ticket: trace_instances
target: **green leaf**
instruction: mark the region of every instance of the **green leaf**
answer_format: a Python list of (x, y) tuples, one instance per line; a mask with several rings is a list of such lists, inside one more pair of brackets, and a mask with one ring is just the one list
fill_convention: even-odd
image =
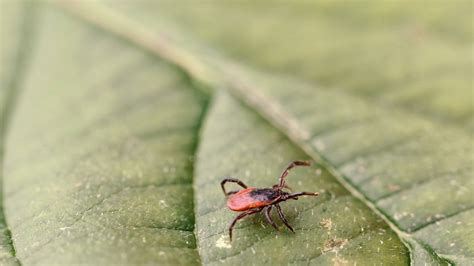
[(202, 262), (207, 265), (218, 264), (244, 265), (253, 264), (332, 264), (347, 264), (370, 265), (382, 262), (388, 264), (407, 264), (409, 260), (406, 248), (384, 221), (342, 187), (325, 169), (318, 165), (308, 169), (293, 169), (287, 181), (294, 191), (318, 191), (322, 194), (318, 198), (308, 197), (300, 197), (298, 201), (281, 203), (282, 208), (297, 233), (292, 233), (282, 226), (279, 233), (263, 221), (262, 215), (255, 215), (239, 222), (234, 230), (233, 243), (229, 242), (227, 226), (236, 215), (227, 209), (222, 191), (219, 186), (220, 181), (227, 176), (238, 177), (249, 186), (262, 187), (269, 187), (276, 183), (280, 172), (288, 162), (297, 159), (306, 159), (307, 155), (295, 146), (283, 135), (253, 112), (243, 106), (226, 93), (218, 93), (206, 118), (197, 159), (195, 188), (196, 196), (197, 235)]
[[(39, 17), (6, 12), (8, 43), (2, 46), (1, 62), (20, 62), (2, 69), (2, 116), (3, 206), (6, 223), (0, 220), (2, 260), (27, 264), (200, 264), (285, 263), (302, 264), (452, 264), (467, 265), (474, 264), (473, 203), (470, 193), (474, 188), (472, 175), (473, 157), (472, 50), (471, 12), (469, 4), (379, 3), (367, 5), (332, 2), (304, 3), (220, 3), (176, 6), (173, 2), (102, 2), (60, 2), (71, 13), (40, 3)], [(295, 190), (320, 191), (322, 196), (284, 203), (284, 210), (297, 231), (294, 236), (283, 228), (279, 235), (256, 215), (238, 223), (233, 244), (228, 244), (226, 226), (235, 215), (226, 209), (219, 182), (223, 176), (233, 175), (254, 186), (271, 186), (287, 161), (310, 157), (318, 163), (313, 168), (292, 170), (290, 183)], [(207, 96), (198, 90), (204, 88), (215, 96), (202, 133), (198, 134), (207, 104)], [(17, 22), (32, 18), (21, 31)], [(198, 160), (192, 160), (199, 142)]]
[[(223, 51), (249, 64), (260, 66), (272, 74), (267, 75), (230, 72), (234, 75), (227, 84), (235, 93), (257, 109), (315, 158), (321, 158), (326, 166), (369, 205), (388, 219), (392, 226), (408, 244), (421, 246), (428, 252), (453, 263), (474, 264), (474, 235), (471, 230), (474, 217), (474, 203), (470, 191), (474, 190), (472, 129), (474, 114), (472, 91), (472, 42), (467, 36), (472, 36), (470, 2), (459, 4), (409, 4), (394, 6), (390, 4), (377, 4), (369, 8), (363, 5), (353, 5), (354, 11), (348, 16), (339, 5), (274, 5), (271, 12), (261, 12), (258, 8), (241, 5), (231, 9), (216, 5), (202, 5), (198, 8), (190, 7), (176, 14), (176, 22), (185, 17), (189, 21), (185, 24), (195, 35), (204, 36)], [(291, 78), (275, 78), (275, 71), (293, 74)], [(210, 22), (223, 14), (226, 18), (223, 25)], [(414, 263), (423, 264), (417, 259), (419, 249), (414, 251)], [(405, 19), (410, 12), (416, 14), (413, 21)], [(240, 27), (234, 27), (236, 21), (241, 22)], [(301, 85), (301, 78), (308, 82)]]
[(193, 166), (192, 162), (201, 115), (206, 105), (206, 98), (190, 86), (187, 78), (177, 69), (141, 50), (100, 31), (49, 6), (41, 6), (39, 19), (34, 22), (37, 31), (33, 53), (17, 104), (10, 120), (4, 158), (4, 199), (5, 213), (13, 238), (17, 257), (24, 265), (79, 264), (154, 263), (192, 265), (200, 262), (193, 232), (194, 224), (192, 178)]
[[(474, 235), (469, 230), (473, 216), (473, 202), (469, 192), (474, 186), (472, 176), (473, 154), (472, 128), (474, 110), (470, 96), (472, 79), (469, 35), (472, 31), (462, 14), (470, 9), (461, 5), (427, 5), (421, 3), (396, 5), (380, 3), (368, 9), (362, 5), (354, 5), (356, 12), (348, 16), (337, 4), (319, 4), (272, 5), (271, 12), (260, 12), (267, 4), (237, 4), (230, 8), (226, 5), (189, 5), (175, 13), (173, 5), (163, 4), (138, 5), (130, 4), (112, 5), (96, 14), (105, 14), (117, 10), (116, 16), (99, 24), (104, 27), (165, 57), (185, 70), (198, 80), (203, 80), (211, 85), (227, 88), (279, 128), (310, 155), (321, 163), (349, 190), (389, 224), (391, 228), (410, 247), (413, 264), (448, 263), (470, 264), (474, 257)], [(126, 25), (141, 25), (141, 39), (129, 31), (112, 29), (118, 21)], [(150, 40), (159, 40), (160, 33), (168, 37), (160, 42), (161, 49), (149, 49)], [(222, 53), (210, 52), (200, 37), (206, 39)], [(239, 65), (224, 54), (243, 60), (244, 64)], [(174, 56), (167, 53), (167, 47), (173, 47)], [(225, 17), (220, 24), (214, 22)]]
[[(426, 262), (421, 253), (432, 253), (434, 258), (465, 265), (470, 265), (474, 257), (474, 236), (469, 230), (474, 216), (472, 196), (468, 193), (474, 189), (472, 174), (472, 140), (464, 131), (445, 127), (402, 111), (388, 111), (375, 105), (368, 104), (345, 94), (331, 92), (307, 86), (298, 86), (293, 82), (275, 79), (269, 83), (267, 79), (261, 83), (261, 92), (272, 94), (271, 98), (267, 98), (261, 94), (257, 97), (252, 97), (251, 91), (244, 87), (236, 88), (241, 96), (258, 109), (276, 125), (283, 130), (309, 154), (318, 160), (357, 196), (387, 220), (402, 239), (412, 246), (422, 246), (422, 250), (414, 247), (412, 255), (416, 264)], [(288, 94), (290, 86), (299, 95), (298, 100)], [(306, 109), (309, 105), (316, 114), (324, 112), (324, 115), (308, 115)], [(336, 125), (332, 127), (327, 126), (328, 120)], [(297, 132), (307, 132), (307, 134), (295, 134), (295, 127)]]
[(268, 1), (257, 1), (253, 3), (235, 2), (231, 7), (224, 1), (213, 1), (197, 5), (187, 4), (176, 10), (173, 5), (151, 3), (145, 8), (141, 5), (128, 4), (126, 10), (140, 12), (139, 20), (150, 23), (164, 16), (186, 29), (189, 34), (202, 38), (219, 50), (248, 65), (259, 66), (275, 75), (280, 74), (294, 76), (323, 86), (327, 89), (340, 91), (391, 108), (399, 108), (421, 117), (464, 129), (474, 130), (474, 108), (470, 94), (472, 87), (472, 1), (463, 1), (426, 3), (422, 0), (398, 3), (374, 1), (348, 3), (344, 1), (308, 1), (289, 4), (282, 2), (269, 5)]
[(27, 58), (29, 53), (28, 44), (32, 34), (29, 30), (31, 25), (31, 21), (34, 15), (25, 3), (21, 2), (6, 2), (4, 1), (0, 3), (0, 38), (1, 42), (0, 51), (0, 60), (1, 64), (0, 75), (0, 264), (5, 265), (18, 265), (18, 261), (15, 257), (15, 251), (11, 241), (11, 233), (6, 223), (3, 208), (3, 169), (4, 139), (8, 123), (8, 119), (13, 107), (17, 94), (17, 89), (23, 72), (22, 67)]

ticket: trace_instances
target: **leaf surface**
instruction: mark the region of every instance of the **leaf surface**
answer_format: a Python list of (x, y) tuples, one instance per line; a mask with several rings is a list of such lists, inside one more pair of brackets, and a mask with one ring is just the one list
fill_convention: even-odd
[[(131, 40), (139, 44), (160, 36), (168, 36), (164, 42), (182, 55), (169, 58), (196, 78), (226, 88), (264, 116), (313, 157), (322, 163), (349, 190), (386, 221), (411, 249), (414, 264), (428, 262), (470, 264), (474, 258), (474, 233), (472, 227), (474, 201), (469, 192), (474, 189), (472, 174), (473, 158), (472, 122), (473, 116), (471, 68), (472, 64), (470, 35), (472, 30), (462, 14), (470, 8), (459, 5), (433, 5), (426, 8), (423, 3), (406, 5), (378, 4), (367, 10), (361, 5), (355, 5), (355, 15), (345, 15), (339, 5), (323, 4), (323, 8), (304, 4), (291, 6), (284, 4), (272, 6), (271, 12), (261, 12), (266, 4), (235, 3), (230, 9), (228, 5), (188, 5), (178, 11), (165, 2), (146, 6), (126, 4), (108, 7), (124, 17), (120, 21), (132, 21), (143, 29), (142, 40), (132, 35)], [(212, 76), (194, 72), (196, 61)], [(222, 24), (214, 22), (221, 16), (227, 17)], [(129, 34), (124, 30), (116, 33), (127, 38)], [(165, 55), (165, 48), (153, 51)], [(463, 232), (464, 237), (459, 239), (459, 230)], [(210, 53), (210, 47), (219, 51)]]
[[(472, 47), (472, 28), (467, 27), (469, 6), (448, 5), (400, 4), (354, 5), (350, 14), (337, 2), (287, 4), (249, 3), (183, 5), (176, 10), (175, 3), (163, 2), (154, 3), (63, 3), (72, 14), (42, 4), (39, 20), (34, 23), (37, 36), (27, 70), (21, 77), (20, 95), (14, 109), (0, 118), (9, 123), (3, 141), (4, 211), (18, 259), (26, 264), (71, 263), (142, 263), (195, 264), (248, 263), (341, 264), (348, 263), (373, 264), (381, 261), (393, 264), (453, 264), (468, 265), (474, 263), (473, 201), (470, 193), (474, 188), (472, 173), (473, 160)], [(235, 243), (229, 248), (225, 228), (234, 215), (226, 210), (218, 183), (224, 175), (235, 175), (256, 186), (270, 186), (286, 162), (310, 156), (319, 163), (311, 169), (293, 171), (294, 189), (322, 191), (320, 198), (286, 202), (284, 209), (298, 232), (293, 236), (285, 231), (278, 235), (257, 216), (245, 220), (237, 225)], [(202, 83), (215, 94), (213, 106), (201, 135), (198, 161), (192, 161), (207, 100), (195, 87)], [(17, 54), (15, 45), (8, 45), (1, 58)], [(17, 74), (7, 68), (2, 70), (2, 82)], [(14, 254), (12, 247), (6, 244), (7, 258)], [(193, 174), (195, 178), (194, 192), (191, 185)], [(195, 191), (196, 213), (192, 204)], [(196, 214), (197, 232), (193, 233)], [(257, 113), (281, 131), (269, 125)]]
[(206, 102), (205, 97), (191, 87), (183, 73), (153, 56), (69, 16), (62, 11), (47, 5), (41, 5), (40, 19), (35, 22), (37, 29), (34, 51), (18, 102), (10, 121), (4, 156), (4, 198), (5, 214), (12, 233), (18, 259), (25, 265), (78, 264), (156, 263), (192, 265), (200, 262), (193, 232), (194, 224), (192, 178), (192, 158), (196, 144), (196, 134)]
[[(279, 226), (281, 232), (277, 233), (271, 226), (264, 222), (263, 213), (252, 216), (238, 222), (234, 232), (234, 239), (230, 244), (227, 229), (230, 222), (237, 214), (227, 210), (223, 193), (219, 186), (220, 181), (227, 176), (238, 177), (250, 187), (270, 187), (277, 182), (280, 171), (292, 160), (308, 158), (306, 154), (291, 143), (288, 139), (260, 117), (226, 93), (220, 92), (214, 100), (201, 135), (201, 141), (197, 159), (195, 188), (196, 196), (197, 236), (203, 263), (207, 265), (278, 264), (342, 264), (347, 262), (363, 265), (382, 263), (408, 264), (409, 259), (406, 248), (382, 220), (361, 202), (355, 198), (335, 180), (331, 174), (318, 165), (308, 169), (294, 168), (287, 179), (288, 185), (295, 191), (318, 191), (322, 194), (318, 198), (308, 197), (300, 197), (298, 201), (284, 202), (282, 208), (296, 232), (292, 233), (281, 224), (274, 208), (273, 217)], [(228, 182), (227, 191), (240, 188)]]
[(15, 251), (11, 241), (11, 233), (6, 222), (3, 209), (3, 171), (4, 139), (7, 127), (9, 115), (14, 107), (19, 84), (21, 82), (24, 71), (24, 64), (29, 54), (29, 50), (28, 43), (31, 38), (31, 22), (34, 14), (27, 4), (20, 2), (2, 1), (0, 4), (0, 38), (1, 42), (0, 51), (0, 60), (1, 64), (0, 73), (0, 264), (5, 265), (18, 265), (18, 261), (15, 257)]
[(339, 91), (394, 109), (402, 109), (421, 117), (472, 132), (474, 119), (474, 107), (472, 103), (472, 93), (472, 2), (465, 1), (426, 3), (426, 1), (414, 1), (399, 3), (374, 1), (348, 3), (344, 1), (302, 1), (289, 4), (283, 1), (271, 5), (266, 1), (245, 2), (236, 0), (231, 4), (221, 1), (211, 1), (200, 4), (184, 4), (178, 9), (171, 4), (161, 3), (157, 4), (149, 3), (145, 12), (142, 5), (127, 5), (127, 13), (133, 7), (142, 14), (140, 20), (146, 22), (156, 21), (158, 16), (146, 16), (158, 12), (186, 29), (188, 33), (204, 40), (218, 50), (245, 64), (262, 68), (274, 75), (279, 74), (301, 78), (328, 90)]

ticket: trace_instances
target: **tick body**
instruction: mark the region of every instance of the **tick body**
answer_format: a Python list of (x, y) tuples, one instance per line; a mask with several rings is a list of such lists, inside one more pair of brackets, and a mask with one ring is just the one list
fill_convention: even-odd
[[(231, 223), (229, 227), (229, 236), (232, 241), (232, 230), (237, 221), (247, 216), (264, 211), (265, 217), (268, 223), (278, 231), (278, 229), (270, 214), (273, 207), (276, 209), (279, 217), (286, 226), (293, 232), (294, 232), (293, 228), (289, 225), (287, 220), (281, 209), (279, 203), (291, 199), (297, 200), (299, 196), (317, 196), (320, 194), (316, 192), (302, 192), (290, 193), (283, 190), (287, 187), (285, 183), (285, 179), (289, 172), (289, 170), (296, 166), (308, 166), (311, 164), (306, 161), (293, 161), (284, 169), (279, 178), (279, 183), (271, 187), (273, 188), (263, 188), (247, 187), (241, 180), (233, 178), (227, 178), (221, 181), (222, 190), (227, 197), (227, 206), (231, 211), (241, 212)], [(225, 185), (228, 182), (232, 182), (240, 185), (243, 189), (235, 191), (226, 192)]]
[(254, 187), (250, 187), (239, 191), (229, 197), (227, 201), (227, 207), (234, 211), (244, 211), (255, 208), (263, 207), (271, 204), (274, 200), (278, 198), (278, 193), (274, 190), (270, 188), (259, 189)]

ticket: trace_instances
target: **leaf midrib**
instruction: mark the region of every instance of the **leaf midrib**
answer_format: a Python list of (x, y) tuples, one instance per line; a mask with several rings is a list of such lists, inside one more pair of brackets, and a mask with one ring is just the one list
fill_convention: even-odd
[[(315, 158), (320, 158), (322, 163), (351, 194), (362, 201), (373, 211), (387, 223), (390, 227), (402, 240), (409, 250), (412, 250), (407, 241), (417, 241), (411, 234), (401, 230), (392, 219), (357, 189), (357, 187), (345, 178), (341, 172), (322, 154), (306, 143), (296, 131), (290, 132), (280, 124), (285, 121), (277, 121), (272, 115), (261, 110), (262, 106), (254, 106), (260, 104), (265, 103), (265, 101), (255, 102), (255, 97), (262, 96), (251, 93), (246, 95), (248, 89), (244, 88), (247, 84), (243, 84), (239, 82), (235, 83), (236, 79), (232, 75), (232, 70), (228, 73), (224, 71), (224, 78), (219, 78), (213, 75), (208, 72), (208, 66), (198, 61), (195, 56), (184, 48), (175, 45), (171, 42), (158, 38), (144, 27), (140, 27), (134, 32), (130, 32), (135, 27), (141, 26), (134, 21), (120, 14), (99, 5), (95, 4), (90, 5), (81, 3), (73, 3), (68, 1), (58, 0), (59, 5), (83, 20), (107, 32), (118, 36), (125, 41), (137, 46), (142, 49), (153, 53), (181, 69), (193, 81), (211, 88), (220, 87), (224, 84), (231, 86), (231, 92), (238, 98), (243, 101), (286, 135), (296, 144), (302, 148), (305, 152)], [(427, 250), (431, 254), (440, 258), (449, 263), (449, 259), (441, 258), (439, 254)], [(453, 125), (449, 125), (453, 130), (465, 133)], [(424, 117), (420, 120), (425, 120), (428, 118)], [(203, 91), (208, 92), (205, 88)], [(361, 98), (366, 101), (368, 99)]]

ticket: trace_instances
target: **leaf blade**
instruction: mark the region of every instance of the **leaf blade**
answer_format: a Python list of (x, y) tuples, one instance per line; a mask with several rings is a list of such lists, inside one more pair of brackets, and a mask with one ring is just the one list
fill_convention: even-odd
[[(269, 187), (275, 183), (280, 170), (289, 161), (306, 157), (302, 151), (296, 148), (283, 136), (254, 113), (244, 107), (229, 95), (223, 92), (218, 92), (207, 117), (201, 136), (202, 140), (199, 148), (195, 185), (196, 197), (197, 233), (203, 264), (211, 265), (224, 263), (234, 265), (245, 263), (274, 263), (289, 264), (343, 262), (370, 264), (380, 261), (387, 263), (409, 263), (405, 247), (387, 225), (360, 202), (350, 195), (327, 171), (318, 167), (310, 170), (294, 169), (287, 181), (295, 191), (301, 190), (320, 191), (320, 198), (301, 198), (295, 203), (289, 201), (281, 204), (296, 232), (294, 235), (281, 225), (281, 232), (277, 233), (260, 218), (249, 218), (239, 222), (234, 231), (233, 243), (228, 243), (227, 226), (235, 215), (226, 208), (223, 194), (219, 187), (220, 180), (226, 176), (241, 178), (248, 186)], [(377, 257), (367, 255), (377, 253)]]
[[(185, 5), (178, 11), (165, 3), (147, 5), (148, 14), (165, 10), (162, 15), (197, 37), (204, 40), (236, 61), (242, 61), (247, 65), (257, 66), (270, 72), (299, 78), (328, 89), (354, 95), (366, 100), (379, 102), (391, 108), (404, 109), (425, 119), (467, 130), (472, 130), (474, 109), (468, 97), (471, 85), (470, 65), (472, 67), (471, 46), (472, 28), (470, 24), (471, 2), (449, 3), (432, 3), (428, 5), (423, 1), (407, 3), (391, 3), (371, 1), (369, 6), (358, 3), (349, 4), (342, 2), (323, 3), (319, 2), (275, 3), (268, 12), (261, 12), (269, 6), (265, 1), (252, 3), (236, 2), (231, 5), (217, 1), (198, 5)], [(156, 20), (142, 12), (141, 18), (136, 18), (145, 24)], [(143, 9), (138, 5), (128, 4), (121, 10), (134, 11)], [(220, 24), (214, 22), (224, 14), (226, 19)]]
[[(255, 73), (248, 73), (243, 74), (239, 72), (236, 75), (233, 68), (233, 64), (226, 60), (223, 60), (222, 65), (217, 65), (224, 70), (224, 78), (228, 82), (227, 85), (234, 90), (234, 92), (263, 114), (270, 120), (277, 125), (310, 154), (316, 158), (325, 157), (325, 152), (321, 152), (321, 142), (317, 139), (309, 143), (307, 137), (311, 137), (312, 134), (317, 134), (312, 130), (316, 129), (311, 127), (316, 125), (312, 123), (327, 123), (320, 130), (325, 131), (328, 125), (333, 126), (337, 129), (338, 125), (343, 127), (348, 126), (351, 129), (350, 120), (341, 120), (341, 125), (332, 124), (327, 120), (313, 120), (297, 119), (301, 118), (297, 111), (297, 105), (283, 105), (286, 99), (281, 95), (275, 95), (264, 88), (258, 88), (258, 86), (263, 86), (261, 87), (269, 86), (266, 80), (269, 77), (264, 77), (262, 82), (260, 77), (258, 81), (254, 80)], [(354, 185), (350, 183), (357, 179), (361, 176), (347, 169), (340, 169), (338, 164), (346, 162), (351, 159), (351, 156), (344, 155), (339, 149), (338, 153), (327, 154), (330, 160), (327, 166), (337, 172), (337, 175), (343, 176), (346, 175), (343, 171), (344, 170), (348, 171), (351, 176), (348, 181), (341, 180), (347, 183), (348, 186), (354, 188)], [(395, 124), (390, 127), (395, 129), (396, 134), (389, 134), (387, 138), (393, 142), (388, 143), (388, 147), (392, 146), (396, 146), (399, 142), (403, 142), (403, 138), (396, 139), (396, 137), (400, 136), (409, 138), (412, 137), (409, 133), (415, 133), (420, 132), (424, 133), (423, 129), (416, 128), (413, 132), (411, 129), (407, 131)], [(469, 145), (469, 137), (455, 129), (443, 129), (442, 134), (435, 136), (441, 140), (446, 141), (451, 136), (461, 136), (461, 141), (457, 141), (464, 144), (457, 146), (457, 148)], [(362, 146), (363, 150), (358, 150), (357, 147), (347, 146), (354, 149), (352, 151), (352, 157), (358, 154), (363, 155), (369, 155), (378, 150), (372, 150), (366, 144)], [(255, 84), (258, 84), (257, 89), (263, 89), (265, 98), (263, 102), (259, 102), (261, 91), (257, 90), (252, 94), (244, 95), (247, 91), (241, 88), (246, 86), (255, 87)], [(412, 120), (421, 123), (421, 128), (426, 127), (424, 130), (427, 128), (431, 128), (433, 124), (435, 125), (439, 122), (433, 121), (426, 121), (419, 117)], [(318, 94), (323, 94), (330, 99), (329, 103), (337, 103), (340, 101), (333, 101), (342, 94), (334, 93), (326, 93), (322, 90), (317, 90)], [(285, 83), (293, 89), (295, 83), (299, 90), (305, 91), (310, 86), (304, 85), (300, 87), (299, 81), (293, 81)], [(378, 147), (383, 150), (385, 147), (383, 145), (384, 139), (379, 136), (370, 135), (374, 137)], [(353, 99), (348, 102), (357, 104), (364, 107), (364, 103), (359, 104), (359, 102), (361, 101), (343, 93), (342, 97), (348, 99)], [(397, 233), (403, 237), (406, 237), (408, 242), (412, 242), (414, 240), (413, 235), (406, 234), (401, 231)], [(213, 63), (220, 60), (204, 58), (209, 55), (204, 55), (202, 61), (204, 65), (209, 64), (209, 60)], [(360, 131), (355, 131), (358, 135), (359, 138), (365, 134), (364, 127), (354, 127), (360, 129)], [(380, 109), (371, 107), (360, 113), (364, 114), (371, 113), (371, 111)], [(375, 194), (366, 196), (373, 199), (385, 196), (384, 195), (380, 195)], [(378, 121), (375, 122), (376, 127), (382, 127), (388, 125)], [(403, 121), (403, 116), (394, 112), (397, 120)], [(433, 144), (433, 139), (424, 143), (423, 145), (425, 149), (429, 144)], [(353, 189), (357, 192), (355, 194), (359, 193), (365, 199), (364, 192), (365, 191)], [(347, 114), (343, 114), (339, 117), (337, 112), (331, 114), (336, 115), (336, 118), (345, 118)], [(469, 163), (469, 160), (463, 160), (461, 164), (456, 166), (456, 168), (461, 168), (463, 163)], [(443, 256), (447, 255), (446, 257), (456, 258), (456, 255), (443, 254)], [(181, 65), (185, 70), (189, 70), (189, 65)], [(385, 193), (389, 193), (390, 187), (385, 187)], [(244, 84), (238, 83), (239, 79), (245, 80)], [(455, 150), (453, 151), (458, 152), (462, 155), (465, 151)], [(403, 179), (397, 178), (396, 182), (403, 182)], [(339, 141), (343, 141), (340, 135), (336, 140)], [(214, 65), (208, 65), (206, 66), (212, 68), (217, 67)], [(367, 117), (361, 116), (362, 120), (357, 122), (361, 122)], [(287, 120), (282, 120), (281, 117), (288, 118)], [(414, 254), (415, 259), (420, 254)], [(197, 75), (196, 79), (201, 79), (201, 77)], [(388, 217), (389, 221), (395, 217)], [(457, 160), (450, 160), (450, 162), (454, 162)], [(154, 51), (159, 54), (161, 51)], [(179, 64), (179, 61), (172, 61)], [(177, 47), (184, 44), (180, 43)], [(148, 30), (146, 34), (151, 33)], [(375, 205), (369, 202), (369, 205)], [(187, 52), (192, 51), (190, 48)], [(215, 80), (210, 81), (212, 84)], [(137, 43), (141, 43), (139, 39)], [(300, 133), (304, 131), (304, 135)], [(196, 55), (191, 53), (194, 57)], [(284, 83), (285, 79), (281, 82)], [(361, 179), (367, 178), (366, 176)], [(188, 72), (192, 73), (194, 72), (190, 71)], [(245, 82), (249, 82), (246, 85)], [(334, 106), (334, 104), (328, 104)], [(361, 107), (359, 108), (363, 109), (365, 108)], [(281, 116), (279, 118), (275, 116)], [(419, 150), (417, 147), (415, 150)], [(436, 174), (434, 171), (432, 174)], [(390, 185), (388, 183), (384, 185)], [(463, 257), (459, 256), (457, 257), (461, 258)], [(439, 125), (434, 127), (439, 127)]]
[(3, 168), (4, 160), (5, 138), (11, 114), (16, 102), (23, 75), (26, 71), (25, 66), (30, 54), (29, 44), (34, 34), (33, 24), (35, 16), (35, 10), (29, 3), (23, 2), (2, 2), (1, 5), (0, 17), (1, 21), (0, 25), (0, 38), (2, 41), (0, 52), (0, 60), (2, 64), (0, 75), (0, 194), (0, 254), (0, 263), (7, 265), (20, 265), (20, 261), (16, 257), (15, 245), (12, 241), (11, 232), (6, 222), (4, 211)]
[[(204, 96), (190, 89), (186, 79), (172, 67), (136, 49), (75, 20), (49, 5), (43, 5), (41, 9), (40, 29), (30, 71), (26, 77), (23, 92), (13, 118), (6, 143), (5, 164), (5, 212), (17, 249), (17, 256), (26, 264), (73, 263), (150, 263), (157, 262), (192, 265), (199, 263), (193, 231), (194, 223), (191, 180), (193, 167), (190, 158), (194, 153), (196, 135), (206, 100)], [(94, 43), (93, 48), (86, 50), (80, 45), (86, 40)], [(58, 37), (58, 33), (62, 33), (60, 42), (50, 42)], [(174, 108), (183, 104), (187, 109)], [(45, 251), (53, 248), (54, 253)]]
[[(458, 195), (458, 199), (449, 199), (447, 204), (440, 204), (442, 199), (433, 197), (431, 193), (425, 194), (425, 210), (437, 206), (436, 211), (413, 213), (407, 203), (390, 211), (397, 203), (395, 194), (405, 189), (416, 191), (417, 186), (425, 182), (435, 182), (439, 175), (452, 176), (472, 189), (469, 177), (472, 172), (472, 141), (469, 133), (472, 128), (473, 106), (469, 96), (472, 79), (468, 65), (472, 65), (472, 58), (468, 56), (470, 44), (464, 40), (459, 47), (453, 40), (444, 41), (442, 33), (440, 38), (442, 45), (433, 49), (418, 49), (423, 66), (420, 73), (410, 70), (417, 74), (436, 74), (436, 79), (427, 80), (424, 75), (414, 83), (418, 93), (406, 97), (412, 87), (408, 85), (405, 90), (394, 98), (381, 99), (370, 97), (357, 97), (353, 92), (370, 96), (378, 83), (385, 84), (388, 92), (397, 88), (390, 83), (399, 84), (383, 74), (390, 74), (390, 70), (385, 73), (376, 52), (370, 63), (372, 67), (367, 70), (362, 68), (363, 73), (342, 86), (338, 83), (327, 83), (331, 86), (341, 86), (340, 91), (306, 82), (309, 75), (297, 73), (295, 78), (280, 78), (274, 83), (275, 75), (267, 75), (249, 70), (249, 66), (257, 65), (271, 71), (282, 67), (273, 61), (274, 55), (285, 55), (282, 65), (284, 70), (295, 73), (294, 64), (284, 65), (288, 61), (294, 60), (307, 66), (307, 72), (319, 67), (309, 67), (318, 59), (305, 61), (306, 57), (312, 55), (308, 49), (289, 49), (285, 46), (267, 45), (258, 51), (269, 51), (263, 59), (254, 53), (255, 43), (268, 41), (265, 34), (257, 34), (252, 38), (241, 37), (251, 31), (238, 31), (247, 27), (226, 27), (212, 21), (220, 12), (235, 18), (242, 18), (242, 12), (260, 12), (249, 8), (221, 9), (210, 6), (192, 6), (185, 12), (172, 14), (168, 19), (179, 25), (179, 18), (184, 18), (188, 30), (193, 29), (194, 33), (220, 45), (221, 51), (233, 53), (245, 57), (247, 64), (238, 66), (231, 60), (207, 53), (204, 49), (192, 56), (201, 56), (201, 62), (222, 77), (210, 82), (228, 88), (270, 120), (315, 158), (324, 158), (326, 164), (340, 179), (349, 188), (391, 224), (393, 229), (409, 243), (419, 240), (411, 232), (452, 213), (471, 209), (472, 203), (467, 193), (456, 194), (459, 186), (453, 183), (443, 188), (449, 193)], [(131, 16), (134, 20), (139, 21), (154, 35), (153, 31), (171, 33), (157, 24), (157, 18), (143, 15), (139, 18)], [(456, 56), (436, 57), (440, 61), (434, 62), (435, 68), (431, 68), (430, 59), (435, 51), (456, 51)], [(189, 52), (197, 49), (181, 40), (186, 39), (178, 33), (173, 35), (176, 39), (174, 44)], [(382, 75), (382, 79), (368, 85), (371, 90), (367, 93), (362, 92), (366, 83), (358, 77), (366, 78), (366, 82), (372, 82), (372, 71)], [(450, 93), (446, 88), (446, 82), (459, 74), (461, 83), (455, 83), (456, 93)], [(453, 63), (461, 65), (450, 72), (438, 73), (433, 69), (451, 67)], [(436, 87), (433, 96), (426, 101), (415, 101), (421, 99), (432, 86)], [(469, 248), (452, 252), (463, 252), (470, 260), (474, 259), (473, 249)], [(393, 195), (393, 201), (385, 206), (377, 201)], [(119, 12), (141, 10), (133, 5), (124, 6)], [(448, 15), (461, 19), (457, 12), (464, 9), (457, 6)], [(337, 46), (332, 52), (345, 54), (349, 48)], [(362, 164), (371, 163), (370, 169), (357, 164), (355, 157), (361, 157)], [(402, 19), (407, 6), (396, 11), (395, 15)], [(409, 159), (408, 154), (419, 155), (418, 165)], [(461, 258), (464, 262), (464, 255), (444, 254), (445, 258)], [(447, 17), (442, 15), (435, 29), (442, 31), (438, 28)], [(275, 46), (295, 53), (275, 52)], [(423, 105), (422, 112), (412, 106), (419, 102)], [(447, 235), (446, 243), (456, 240), (455, 236)], [(356, 51), (352, 55), (364, 57), (367, 53)], [(246, 20), (259, 28), (258, 20)], [(428, 245), (425, 253), (436, 252)], [(156, 11), (156, 6), (151, 5), (146, 9)], [(468, 234), (470, 243), (474, 241), (472, 234)], [(446, 121), (452, 121), (452, 126), (446, 127)], [(392, 165), (383, 164), (392, 160), (396, 163)], [(357, 72), (358, 65), (349, 66)], [(279, 19), (283, 24), (292, 20)], [(286, 27), (290, 32), (298, 27)], [(273, 21), (269, 11), (269, 19), (263, 22)], [(364, 169), (363, 173), (356, 172), (358, 168)], [(382, 53), (391, 51), (373, 49)], [(307, 54), (299, 57), (299, 51)], [(336, 110), (335, 106), (342, 106), (341, 110)], [(229, 41), (228, 37), (240, 39)], [(431, 23), (428, 15), (426, 24)], [(430, 85), (422, 84), (425, 79)], [(440, 6), (432, 6), (435, 11)], [(434, 43), (429, 38), (427, 44)], [(328, 69), (337, 73), (338, 69)], [(401, 218), (407, 221), (397, 222)], [(414, 258), (419, 258), (418, 254), (414, 254)]]

